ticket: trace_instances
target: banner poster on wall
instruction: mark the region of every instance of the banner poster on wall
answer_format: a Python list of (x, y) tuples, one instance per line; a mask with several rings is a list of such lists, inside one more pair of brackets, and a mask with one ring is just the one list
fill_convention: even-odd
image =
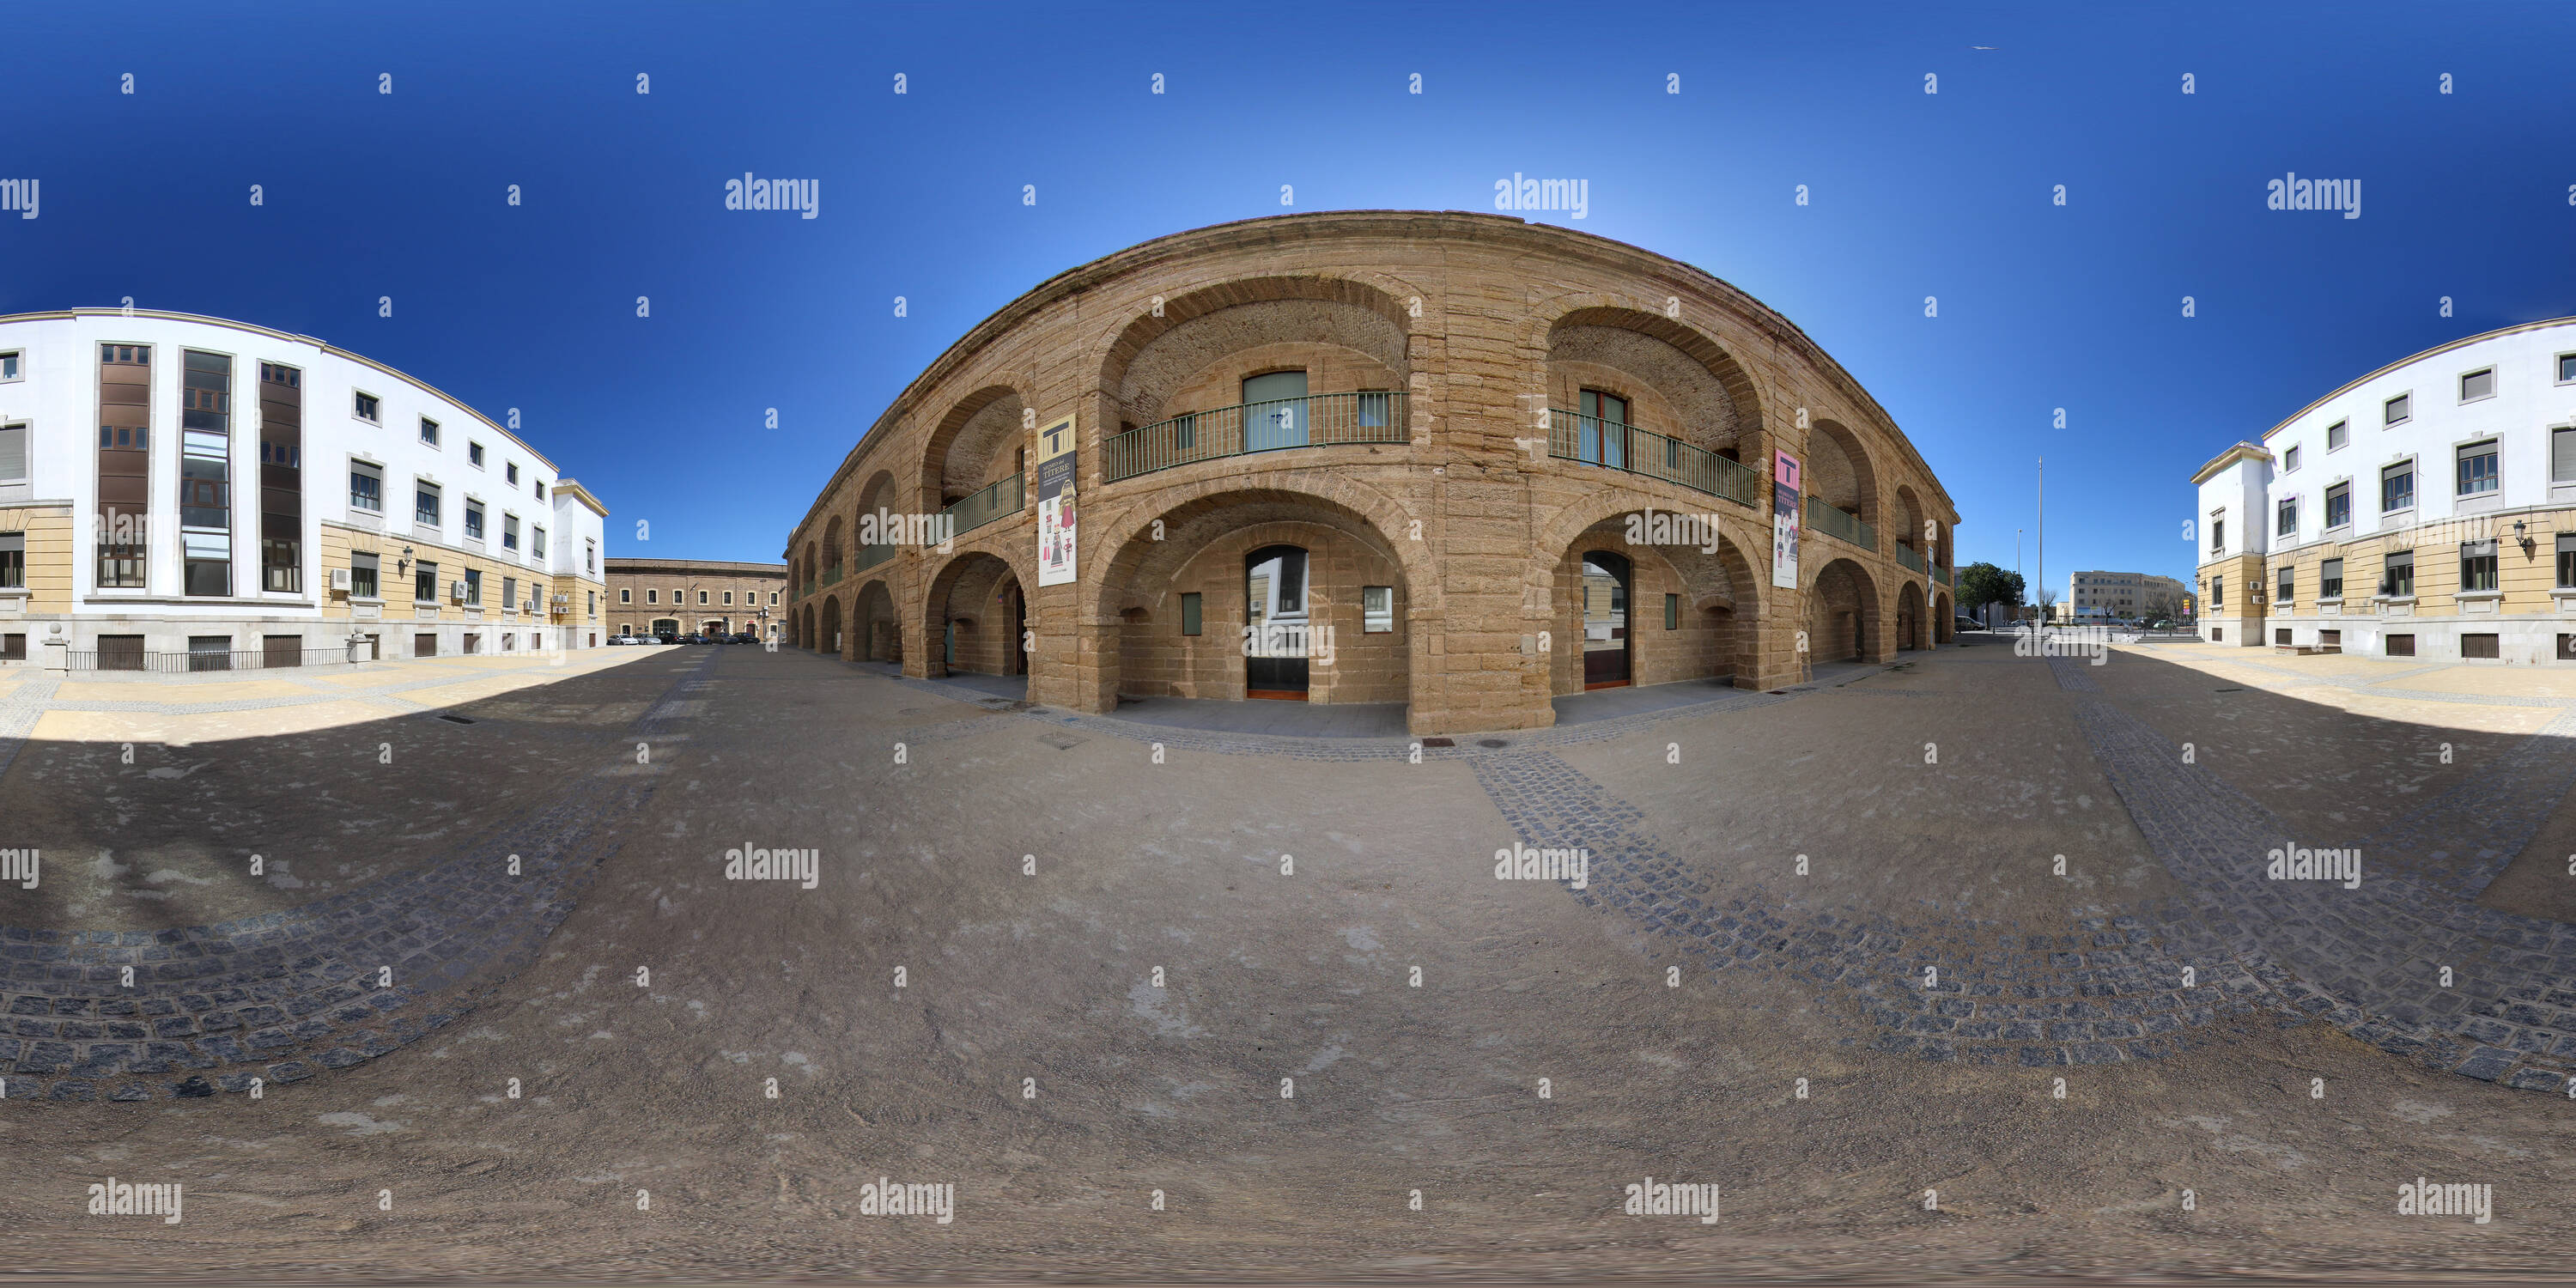
[(1779, 588), (1795, 588), (1798, 582), (1798, 546), (1801, 522), (1800, 501), (1800, 466), (1797, 459), (1783, 452), (1777, 452), (1775, 466), (1772, 586)]
[(1078, 458), (1074, 417), (1068, 416), (1040, 431), (1040, 458), (1038, 466), (1038, 585), (1047, 586), (1070, 583), (1076, 579), (1076, 541), (1077, 529), (1075, 477)]

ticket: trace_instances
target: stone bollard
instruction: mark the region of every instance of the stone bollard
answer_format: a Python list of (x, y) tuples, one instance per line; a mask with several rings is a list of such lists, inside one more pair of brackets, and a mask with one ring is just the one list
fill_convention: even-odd
[(49, 623), (47, 635), (40, 643), (44, 650), (44, 668), (48, 673), (63, 674), (68, 672), (69, 638), (60, 622)]

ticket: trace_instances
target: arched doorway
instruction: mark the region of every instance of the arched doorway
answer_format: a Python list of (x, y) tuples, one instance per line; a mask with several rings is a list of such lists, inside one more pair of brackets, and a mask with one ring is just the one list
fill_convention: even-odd
[(1807, 609), (1810, 661), (1820, 663), (1873, 660), (1878, 649), (1879, 601), (1873, 580), (1851, 559), (1833, 559), (1820, 569), (1809, 589)]
[(843, 652), (843, 636), (840, 607), (836, 596), (826, 599), (821, 608), (819, 637), (822, 642), (824, 651), (837, 655)]
[(1899, 590), (1897, 607), (1896, 640), (1898, 650), (1917, 650), (1928, 646), (1929, 630), (1923, 592), (1918, 584), (1908, 580)]
[(657, 636), (662, 635), (675, 635), (679, 633), (679, 623), (677, 619), (667, 618), (657, 618), (651, 624), (651, 633)]
[(1631, 685), (1634, 672), (1634, 640), (1629, 620), (1633, 586), (1633, 566), (1626, 557), (1607, 550), (1585, 551), (1581, 567), (1583, 682), (1585, 691)]
[(871, 581), (860, 590), (854, 609), (858, 655), (861, 660), (900, 663), (903, 659), (901, 624), (890, 591), (882, 579)]
[(1028, 668), (1026, 603), (1019, 576), (1003, 559), (986, 552), (962, 553), (940, 570), (933, 580), (927, 599), (929, 646), (936, 653), (929, 674), (1026, 675)]
[(1247, 698), (1306, 701), (1310, 690), (1311, 621), (1308, 606), (1308, 551), (1300, 546), (1268, 545), (1245, 554), (1245, 690)]

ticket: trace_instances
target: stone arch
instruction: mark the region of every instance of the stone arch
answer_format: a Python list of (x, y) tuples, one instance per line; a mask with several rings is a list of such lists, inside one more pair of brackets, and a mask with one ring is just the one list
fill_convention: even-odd
[[(1170, 400), (1188, 378), (1229, 353), (1272, 343), (1298, 342), (1332, 344), (1360, 353), (1392, 373), (1400, 390), (1410, 386), (1411, 330), (1408, 302), (1420, 293), (1376, 275), (1328, 275), (1263, 273), (1217, 281), (1163, 300), (1158, 314), (1149, 309), (1115, 332), (1099, 355), (1098, 388), (1106, 407), (1104, 437), (1121, 421), (1141, 425), (1168, 415)], [(1235, 309), (1247, 309), (1245, 334), (1184, 334), (1191, 324)]]
[(1845, 556), (1820, 561), (1815, 573), (1807, 579), (1805, 629), (1809, 636), (1809, 657), (1812, 663), (1876, 660), (1883, 648), (1879, 592), (1874, 578), (1856, 559)]
[(844, 525), (840, 516), (834, 514), (827, 523), (822, 544), (823, 573), (827, 575), (844, 566)]
[(1896, 617), (1893, 636), (1897, 651), (1918, 650), (1929, 646), (1931, 637), (1924, 592), (1919, 584), (1909, 579), (1900, 586), (1896, 599)]
[(1803, 464), (1804, 493), (1822, 499), (1825, 503), (1854, 514), (1875, 528), (1883, 524), (1877, 473), (1863, 439), (1846, 426), (1835, 420), (1819, 419), (1813, 422), (1814, 431), (1807, 440), (1808, 459)]
[[(1523, 605), (1540, 620), (1554, 612), (1555, 559), (1580, 535), (1610, 519), (1641, 511), (1647, 499), (1633, 490), (1599, 489), (1560, 509), (1540, 530), (1534, 546), (1537, 557), (1525, 574)], [(1754, 577), (1751, 568), (1769, 568), (1770, 535), (1756, 513), (1732, 503), (1710, 498), (1710, 510), (1719, 515), (1722, 544), (1732, 555), (1726, 567), (1735, 594), (1731, 608), (1740, 621), (1758, 621), (1769, 594), (1768, 576)], [(1747, 569), (1740, 581), (1734, 578), (1734, 567), (1740, 563)], [(1749, 552), (1757, 549), (1764, 552), (1757, 565)]]
[(904, 502), (896, 493), (896, 480), (892, 470), (881, 468), (871, 475), (858, 491), (855, 513), (863, 520), (881, 506), (891, 510), (900, 508)]
[(889, 584), (883, 577), (870, 578), (856, 593), (853, 609), (854, 657), (864, 661), (902, 662), (903, 658), (903, 624)]
[(1927, 515), (1918, 494), (1910, 484), (1900, 482), (1895, 490), (1895, 507), (1891, 517), (1896, 528), (1894, 542), (1908, 548), (1925, 557), (1928, 565), (1935, 551), (1923, 536), (1922, 527)]
[[(919, 606), (924, 644), (923, 674), (935, 678), (952, 673), (945, 647), (949, 623), (960, 622), (958, 672), (1010, 675), (1026, 673), (1019, 628), (1036, 626), (1034, 611), (1028, 604), (1027, 591), (1034, 583), (1034, 568), (1023, 569), (1011, 560), (987, 549), (958, 551), (945, 561), (930, 580)], [(956, 598), (962, 591), (972, 602)]]
[(827, 596), (821, 607), (820, 620), (821, 633), (820, 637), (824, 650), (837, 655), (843, 652), (845, 645), (842, 626), (839, 600), (837, 596)]
[[(1426, 541), (1412, 540), (1412, 519), (1401, 507), (1371, 488), (1319, 471), (1280, 470), (1255, 473), (1167, 491), (1108, 520), (1097, 573), (1087, 578), (1087, 624), (1100, 659), (1096, 698), (1104, 709), (1113, 702), (1132, 671), (1173, 648), (1183, 616), (1176, 579), (1206, 572), (1197, 562), (1218, 549), (1245, 544), (1290, 544), (1319, 550), (1314, 580), (1317, 609), (1349, 657), (1313, 690), (1321, 701), (1414, 701), (1436, 662), (1429, 654), (1440, 596)], [(1240, 676), (1212, 678), (1220, 656), (1214, 642), (1181, 650), (1207, 664), (1190, 671), (1190, 696), (1240, 697)], [(1365, 630), (1360, 590), (1379, 574), (1392, 580), (1393, 630), (1375, 639)], [(1203, 632), (1234, 629), (1240, 569), (1228, 572), (1215, 600), (1203, 598)], [(1342, 551), (1342, 564), (1329, 563), (1333, 547)], [(1137, 687), (1152, 682), (1138, 670)]]
[(1541, 547), (1534, 562), (1545, 563), (1550, 586), (1544, 628), (1557, 640), (1547, 659), (1549, 691), (1553, 697), (1584, 691), (1583, 654), (1586, 650), (1582, 565), (1588, 551), (1603, 550), (1627, 562), (1630, 576), (1626, 624), (1632, 645), (1630, 683), (1646, 685), (1725, 677), (1750, 685), (1760, 674), (1759, 629), (1762, 580), (1738, 536), (1721, 525), (1712, 544), (1703, 532), (1651, 528), (1641, 521), (1633, 532), (1627, 518), (1634, 507), (1606, 514), (1554, 547)]
[(979, 477), (969, 482), (962, 472), (955, 478), (949, 477), (952, 462), (962, 471), (990, 463), (990, 453), (1007, 444), (1010, 435), (1022, 433), (1028, 400), (1013, 384), (995, 383), (978, 388), (950, 406), (925, 441), (919, 461), (915, 506), (925, 513), (934, 513), (946, 506), (952, 482), (963, 489), (955, 494), (961, 496), (981, 488), (987, 481)]
[(1943, 590), (1935, 594), (1932, 612), (1933, 636), (1936, 642), (1945, 644), (1953, 642), (1955, 634), (1955, 612), (1950, 594)]
[[(1731, 458), (1759, 469), (1764, 446), (1760, 387), (1740, 361), (1709, 335), (1664, 315), (1598, 296), (1568, 301), (1552, 318), (1534, 319), (1542, 328), (1535, 345), (1547, 361), (1550, 401), (1568, 397), (1586, 370), (1605, 368), (1621, 372), (1654, 392), (1657, 405), (1641, 414), (1633, 407), (1631, 423), (1714, 453), (1735, 453)], [(1560, 370), (1576, 378), (1560, 381)], [(1557, 404), (1578, 411), (1571, 401)]]

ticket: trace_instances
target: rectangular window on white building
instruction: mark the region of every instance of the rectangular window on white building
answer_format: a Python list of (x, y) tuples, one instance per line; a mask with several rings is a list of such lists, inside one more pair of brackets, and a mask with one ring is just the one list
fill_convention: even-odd
[(2552, 483), (2576, 483), (2576, 429), (2556, 429), (2551, 434)]
[(2494, 493), (2499, 486), (2497, 441), (2492, 440), (2458, 448), (2457, 495), (2464, 497)]
[(0, 425), (0, 484), (23, 483), (29, 480), (28, 425), (22, 424)]
[(2348, 438), (2348, 422), (2339, 421), (2327, 427), (2326, 434), (2327, 449), (2330, 452), (2343, 448)]
[(2301, 459), (2301, 449), (2295, 445), (2286, 450), (2284, 457), (2284, 473), (2295, 472), (2299, 467)]
[(2464, 403), (2491, 397), (2495, 395), (2495, 373), (2493, 367), (2464, 374), (2460, 379), (2460, 401)]
[(2296, 536), (2297, 528), (2297, 498), (2282, 499), (2278, 504), (2276, 530), (2276, 535), (2284, 537)]
[(2382, 513), (2411, 509), (2414, 503), (2414, 486), (2412, 461), (2386, 467), (2382, 470)]
[(2348, 483), (2339, 483), (2329, 487), (2325, 495), (2325, 526), (2328, 531), (2349, 526), (2351, 521), (2350, 502), (2350, 487)]
[(2340, 600), (2343, 591), (2344, 562), (2340, 557), (2321, 561), (2318, 596), (2323, 600)]
[(2405, 422), (2411, 419), (2410, 403), (2411, 395), (2400, 395), (2386, 400), (2383, 409), (2383, 427), (2391, 427)]

